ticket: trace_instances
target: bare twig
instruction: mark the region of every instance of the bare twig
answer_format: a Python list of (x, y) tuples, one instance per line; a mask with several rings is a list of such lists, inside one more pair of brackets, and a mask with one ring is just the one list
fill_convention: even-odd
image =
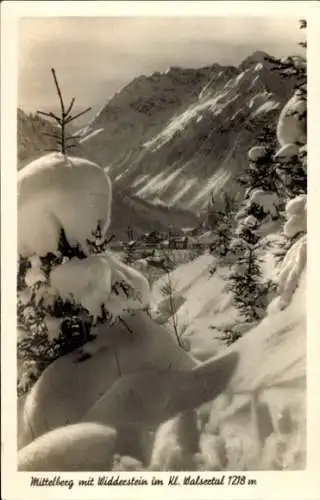
[(93, 108), (89, 107), (87, 108), (83, 111), (74, 116), (70, 116), (65, 122), (67, 124), (83, 115), (84, 114), (88, 112)]
[(66, 112), (66, 115), (67, 117), (70, 113), (73, 107), (75, 100), (75, 98), (73, 97), (68, 108)]
[(62, 139), (61, 138), (58, 134), (50, 133), (42, 132), (42, 135), (54, 138), (58, 140)]
[(61, 119), (51, 112), (37, 111), (37, 115), (38, 114), (51, 118), (55, 120), (60, 124), (61, 124)]
[(52, 76), (53, 74), (54, 82), (56, 87), (60, 102), (62, 118), (64, 118), (66, 114), (65, 111), (64, 103), (60, 87), (56, 76), (55, 69), (53, 68), (51, 68)]

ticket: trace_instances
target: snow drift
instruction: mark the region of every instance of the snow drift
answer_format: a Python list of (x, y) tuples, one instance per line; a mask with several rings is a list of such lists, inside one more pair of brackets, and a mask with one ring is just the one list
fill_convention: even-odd
[(95, 471), (110, 470), (112, 463), (113, 450), (116, 438), (116, 432), (111, 428), (93, 423), (84, 423), (76, 425), (69, 425), (54, 430), (45, 434), (32, 442), (18, 452), (18, 470), (23, 471)]

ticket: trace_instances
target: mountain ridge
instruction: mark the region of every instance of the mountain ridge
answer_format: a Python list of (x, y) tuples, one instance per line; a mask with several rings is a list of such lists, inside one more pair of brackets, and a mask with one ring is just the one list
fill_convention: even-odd
[[(172, 67), (166, 72), (139, 76), (111, 98), (87, 128), (81, 129), (82, 141), (80, 153), (106, 167), (113, 182), (122, 187), (131, 187), (132, 193), (151, 202), (157, 199), (172, 206), (179, 206), (199, 213), (204, 210), (211, 192), (218, 194), (223, 189), (233, 192), (239, 189), (235, 180), (246, 164), (248, 149), (255, 144), (256, 137), (267, 121), (272, 129), (275, 124), (280, 110), (292, 91), (295, 82), (293, 78), (284, 79), (280, 74), (272, 69), (270, 62), (264, 60), (266, 53), (257, 51), (242, 62), (238, 67), (214, 65), (196, 69)], [(249, 124), (255, 132), (245, 130)]]
[[(236, 179), (247, 165), (247, 151), (255, 144), (266, 123), (274, 130), (281, 108), (291, 94), (295, 81), (293, 77), (285, 79), (271, 67), (267, 53), (256, 51), (241, 62), (238, 67), (215, 64), (196, 69), (172, 66), (165, 72), (154, 72), (149, 75), (139, 75), (112, 96), (88, 124), (77, 132), (81, 137), (79, 144), (72, 152), (75, 156), (80, 156), (94, 161), (107, 170), (116, 192), (119, 188), (119, 196), (131, 196), (137, 206), (139, 199), (159, 208), (165, 206), (194, 213), (196, 217), (204, 213), (212, 194), (217, 200), (224, 191), (236, 197), (241, 197), (242, 191)], [(41, 130), (36, 130), (37, 137), (35, 151), (38, 156), (41, 151), (40, 141)], [(24, 137), (22, 132), (19, 136), (19, 156)], [(31, 130), (24, 128), (27, 138)], [(32, 160), (32, 151), (28, 151)]]

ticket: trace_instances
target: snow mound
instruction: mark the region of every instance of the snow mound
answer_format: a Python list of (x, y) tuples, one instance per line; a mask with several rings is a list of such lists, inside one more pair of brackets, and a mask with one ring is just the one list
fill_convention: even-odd
[(82, 423), (58, 428), (41, 436), (22, 449), (18, 453), (18, 470), (23, 471), (93, 471), (110, 470), (112, 461), (112, 454), (116, 438), (116, 432), (114, 429), (101, 425), (93, 423)]
[(20, 255), (26, 257), (34, 255), (43, 256), (58, 249), (58, 245), (61, 229), (65, 231), (66, 238), (71, 246), (80, 245), (85, 252), (88, 248), (87, 239), (92, 238), (92, 232), (96, 230), (98, 221), (102, 224), (104, 234), (110, 223), (112, 192), (110, 179), (99, 166), (87, 160), (73, 157), (67, 157), (58, 153), (52, 153), (30, 163), (18, 173), (18, 250)]
[(295, 215), (301, 213), (306, 210), (307, 199), (307, 195), (303, 194), (301, 194), (288, 202), (286, 206), (286, 213), (289, 217), (293, 215)]
[(300, 143), (305, 144), (307, 139), (306, 130), (306, 120), (307, 102), (301, 90), (297, 90), (285, 105), (280, 114), (277, 126), (277, 138), (280, 145), (283, 146), (294, 143)]

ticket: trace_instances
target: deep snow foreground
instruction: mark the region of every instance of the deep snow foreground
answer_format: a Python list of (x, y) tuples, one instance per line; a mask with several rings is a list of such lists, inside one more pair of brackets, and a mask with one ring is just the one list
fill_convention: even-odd
[[(301, 455), (289, 467), (304, 467), (306, 446), (305, 439), (306, 413), (305, 401), (306, 395), (306, 280), (305, 261), (301, 272), (298, 252), (294, 260), (298, 262), (297, 287), (291, 297), (291, 303), (281, 311), (277, 299), (269, 309), (268, 314), (258, 325), (240, 323), (236, 319), (236, 312), (232, 304), (230, 295), (225, 294), (222, 269), (218, 270), (213, 278), (209, 278), (207, 269), (211, 259), (210, 255), (203, 255), (195, 261), (180, 267), (171, 274), (176, 286), (176, 292), (181, 298), (182, 304), (176, 313), (178, 321), (188, 315), (190, 327), (185, 334), (190, 339), (191, 353), (204, 359), (224, 350), (222, 342), (216, 338), (217, 334), (210, 329), (210, 324), (225, 326), (236, 325), (235, 330), (243, 333), (243, 337), (230, 348), (225, 350), (236, 351), (239, 355), (239, 362), (225, 394), (217, 398), (205, 411), (209, 413), (209, 427), (219, 424), (222, 433), (231, 447), (230, 454), (233, 458), (233, 468), (238, 469), (257, 467), (256, 450), (257, 443), (251, 419), (250, 406), (253, 394), (257, 391), (259, 403), (267, 403), (275, 429), (277, 425), (277, 417), (284, 407), (289, 409), (298, 426), (296, 447), (300, 447)], [(164, 279), (154, 285), (153, 293), (154, 301), (161, 303), (160, 284)], [(271, 273), (270, 261), (266, 266), (267, 274)], [(266, 467), (272, 468), (269, 462)]]
[[(127, 333), (118, 331), (113, 339), (118, 345), (118, 360), (125, 376), (119, 379), (110, 392), (105, 392), (107, 379), (111, 383), (117, 379), (117, 361), (111, 351), (102, 351), (83, 364), (74, 364), (72, 355), (62, 358), (49, 367), (32, 390), (23, 410), (20, 414), (20, 447), (49, 430), (83, 420), (88, 422), (93, 421), (117, 427), (119, 432), (117, 446), (128, 454), (137, 446), (135, 440), (137, 429), (131, 421), (143, 422), (144, 431), (150, 429), (150, 423), (160, 422), (172, 417), (181, 406), (185, 387), (189, 406), (198, 407), (204, 400), (196, 394), (206, 379), (212, 381), (212, 391), (207, 400), (208, 430), (200, 435), (201, 452), (211, 451), (212, 458), (215, 452), (210, 443), (214, 438), (209, 430), (218, 424), (227, 444), (230, 459), (229, 469), (257, 468), (255, 453), (256, 442), (248, 404), (257, 388), (260, 401), (267, 403), (274, 423), (283, 407), (289, 408), (299, 427), (299, 453), (303, 455), (305, 448), (304, 435), (305, 431), (306, 327), (306, 309), (305, 304), (306, 276), (304, 271), (289, 306), (285, 309), (268, 315), (260, 324), (247, 333), (231, 348), (222, 349), (221, 354), (234, 351), (239, 355), (238, 364), (228, 385), (227, 381), (234, 365), (227, 362), (225, 368), (212, 365), (204, 365), (204, 377), (191, 391), (192, 377), (183, 375), (198, 364), (180, 348), (173, 349), (175, 339), (159, 327), (154, 336), (149, 328), (153, 323), (145, 323), (145, 328), (129, 346)], [(211, 353), (211, 339), (201, 335), (201, 330), (192, 333), (197, 339), (196, 346), (202, 345), (208, 357)], [(195, 276), (184, 272), (183, 276), (184, 294), (188, 289), (190, 297)], [(132, 389), (139, 387), (140, 396), (132, 410)], [(167, 368), (171, 366), (182, 368), (182, 376)], [(304, 457), (298, 462), (298, 467), (304, 467)], [(198, 281), (205, 278), (203, 268)], [(161, 370), (157, 376), (156, 366)], [(205, 466), (205, 470), (209, 469), (210, 463)], [(86, 415), (86, 408), (92, 408)], [(195, 399), (190, 401), (191, 393)], [(21, 410), (24, 402), (20, 400)], [(210, 398), (216, 398), (211, 404)], [(139, 439), (143, 436), (138, 431)]]

